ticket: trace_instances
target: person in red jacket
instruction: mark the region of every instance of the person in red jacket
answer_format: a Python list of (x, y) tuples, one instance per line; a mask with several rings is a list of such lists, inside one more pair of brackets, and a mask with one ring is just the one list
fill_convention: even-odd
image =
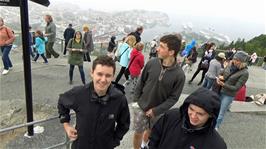
[(130, 56), (129, 70), (133, 85), (132, 90), (131, 92), (133, 93), (135, 89), (137, 82), (139, 76), (140, 76), (142, 68), (144, 67), (144, 55), (142, 53), (142, 49), (144, 48), (144, 44), (141, 42), (140, 42), (136, 44), (131, 53)]

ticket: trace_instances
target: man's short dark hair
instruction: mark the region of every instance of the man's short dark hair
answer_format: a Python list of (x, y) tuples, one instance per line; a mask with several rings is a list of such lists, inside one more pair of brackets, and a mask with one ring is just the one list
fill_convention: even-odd
[(138, 26), (140, 27), (137, 27), (136, 31), (138, 31), (138, 32), (143, 30), (143, 26)]
[(113, 74), (115, 74), (116, 66), (115, 62), (111, 57), (104, 55), (106, 56), (98, 56), (93, 62), (92, 66), (92, 70), (93, 72), (98, 64), (105, 66), (112, 67), (113, 69)]
[(175, 53), (174, 54), (175, 58), (176, 57), (178, 52), (180, 51), (181, 46), (181, 42), (182, 38), (181, 40), (181, 35), (177, 34), (179, 35), (170, 34), (168, 35), (166, 35), (160, 38), (160, 42), (162, 42), (166, 44), (168, 45), (166, 46), (170, 49), (168, 50), (174, 50)]

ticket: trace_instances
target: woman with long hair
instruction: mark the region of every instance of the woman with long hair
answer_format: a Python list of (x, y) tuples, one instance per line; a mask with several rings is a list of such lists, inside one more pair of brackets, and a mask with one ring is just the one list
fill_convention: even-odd
[(52, 55), (56, 58), (60, 57), (59, 56), (59, 54), (55, 51), (53, 47), (56, 40), (56, 26), (53, 21), (53, 19), (51, 15), (45, 15), (45, 17), (44, 18), (46, 23), (47, 23), (45, 27), (45, 32), (44, 36), (48, 38), (48, 40), (47, 40), (45, 48), (46, 48), (46, 56), (47, 58), (51, 58), (51, 54)]
[(94, 45), (92, 35), (92, 31), (90, 30), (88, 25), (86, 23), (84, 26), (83, 24), (83, 29), (84, 35), (83, 40), (84, 44), (84, 48), (86, 51), (84, 54), (84, 61), (91, 62), (90, 55), (90, 54), (94, 49)]
[(190, 85), (194, 79), (201, 70), (202, 72), (202, 74), (200, 82), (199, 81), (198, 85), (201, 85), (205, 76), (205, 75), (208, 70), (210, 61), (215, 57), (215, 43), (211, 43), (207, 45), (200, 62), (196, 71), (193, 75), (190, 81), (189, 82)]
[(238, 51), (234, 56), (233, 59), (219, 76), (216, 80), (217, 82), (221, 87), (220, 96), (220, 100), (221, 102), (219, 115), (217, 119), (216, 128), (217, 129), (218, 129), (222, 122), (225, 114), (228, 109), (229, 106), (232, 102), (239, 89), (243, 86), (244, 86), (248, 79), (249, 75), (249, 74), (248, 70), (246, 61), (247, 62), (249, 57), (247, 53), (242, 51)]
[(78, 66), (82, 82), (85, 86), (85, 76), (83, 68), (83, 57), (86, 50), (84, 50), (84, 43), (82, 39), (82, 33), (80, 31), (76, 31), (74, 35), (74, 38), (70, 39), (70, 40), (67, 46), (67, 50), (69, 50), (69, 54), (68, 63), (70, 64), (69, 75), (70, 81), (69, 79), (69, 84), (72, 84), (73, 79), (73, 75), (74, 67), (77, 66)]
[(130, 54), (136, 42), (136, 38), (132, 35), (130, 35), (124, 40), (126, 41), (122, 44), (120, 49), (119, 50), (120, 60), (119, 64), (121, 65), (121, 68), (119, 73), (116, 78), (115, 82), (118, 83), (124, 73), (126, 80), (126, 81), (124, 85), (125, 85), (130, 82), (128, 82), (129, 76), (125, 71), (128, 66), (130, 59)]

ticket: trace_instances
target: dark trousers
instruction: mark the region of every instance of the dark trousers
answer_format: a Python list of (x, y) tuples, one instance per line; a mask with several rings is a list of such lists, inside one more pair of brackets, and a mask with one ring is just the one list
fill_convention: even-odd
[(7, 70), (9, 70), (9, 68), (13, 67), (12, 63), (9, 57), (9, 54), (11, 50), (12, 46), (13, 45), (6, 45), (8, 46), (4, 46), (0, 47), (1, 48), (2, 56), (2, 60), (4, 65), (4, 69)]
[(202, 83), (206, 73), (207, 73), (208, 69), (203, 69), (199, 67), (198, 67), (196, 71), (193, 75), (190, 81), (192, 82), (196, 76), (197, 76), (200, 71), (202, 71), (202, 74), (201, 79), (199, 83), (200, 85)]
[(36, 60), (40, 57), (38, 56), (41, 55), (41, 56), (43, 59), (45, 63), (49, 63), (48, 62), (44, 54), (40, 54), (36, 54), (36, 58), (35, 56), (34, 61), (38, 61)]
[(66, 50), (68, 43), (68, 41), (65, 41), (65, 45), (63, 53), (63, 55), (66, 55), (67, 49)]
[[(78, 65), (79, 70), (81, 78), (83, 84), (85, 84), (85, 74), (83, 69), (83, 65)], [(71, 82), (73, 79), (73, 73), (75, 65), (70, 64), (69, 74), (70, 80)]]
[(129, 78), (129, 76), (125, 73), (126, 67), (121, 67), (120, 71), (116, 78), (115, 82), (118, 83), (120, 80), (123, 74), (124, 74), (124, 75), (127, 81)]
[(56, 52), (55, 51), (53, 48), (54, 42), (47, 42), (45, 46), (46, 52), (46, 56), (47, 58), (51, 58), (51, 54), (52, 55), (56, 58), (60, 57), (58, 56), (60, 55)]
[(30, 54), (32, 57), (33, 59), (35, 56), (33, 51), (31, 46), (29, 49)]

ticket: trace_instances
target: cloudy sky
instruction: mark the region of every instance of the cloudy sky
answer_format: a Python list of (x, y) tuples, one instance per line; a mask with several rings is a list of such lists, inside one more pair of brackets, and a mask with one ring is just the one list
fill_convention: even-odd
[[(266, 1), (264, 0), (202, 0), (76, 0), (72, 3), (78, 4), (81, 8), (86, 9), (92, 9), (104, 11), (116, 11), (137, 9), (152, 10), (161, 11), (166, 13), (171, 16), (173, 15), (178, 16), (184, 16), (191, 20), (200, 18), (206, 24), (208, 25), (217, 24), (212, 26), (217, 29), (219, 28), (224, 33), (230, 35), (234, 38), (240, 37), (249, 38), (249, 39), (260, 34), (266, 34)], [(52, 5), (54, 1), (59, 2), (67, 2), (64, 0), (50, 0)], [(196, 24), (193, 25), (196, 27)]]
[[(168, 13), (180, 14), (200, 16), (215, 16), (219, 17), (239, 19), (239, 20), (254, 21), (260, 23), (266, 23), (266, 4), (265, 0), (242, 0), (244, 1), (236, 0), (75, 0), (74, 2), (79, 5), (83, 8), (89, 8), (106, 11), (125, 10), (135, 9), (156, 10), (162, 11)], [(49, 0), (52, 1), (66, 1), (64, 0)]]

